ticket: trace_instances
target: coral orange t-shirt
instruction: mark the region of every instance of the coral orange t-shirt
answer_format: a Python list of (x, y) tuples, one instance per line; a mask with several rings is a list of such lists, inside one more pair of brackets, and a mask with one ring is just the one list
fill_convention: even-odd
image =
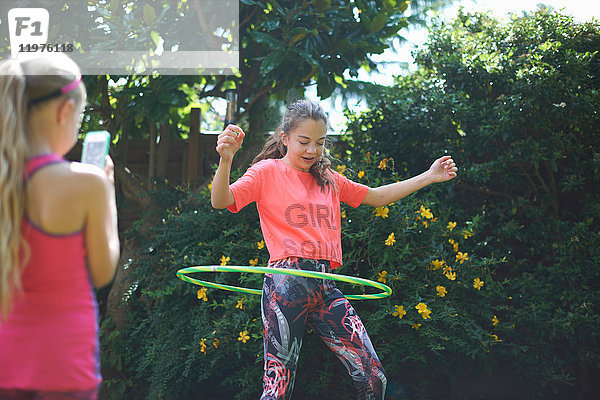
[(310, 173), (300, 171), (288, 165), (280, 159), (265, 159), (251, 166), (243, 176), (230, 186), (236, 203), (227, 208), (235, 214), (251, 202), (256, 202), (263, 234), (270, 256), (270, 262), (294, 256), (313, 259), (330, 260), (333, 268), (342, 265), (340, 201), (356, 208), (363, 202), (368, 190), (367, 186), (354, 182), (335, 172), (331, 172), (337, 189), (328, 189), (322, 191), (315, 179)]

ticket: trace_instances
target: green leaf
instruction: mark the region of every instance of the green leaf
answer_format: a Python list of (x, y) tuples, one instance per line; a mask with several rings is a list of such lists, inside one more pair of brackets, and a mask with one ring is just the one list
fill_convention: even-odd
[(143, 10), (143, 19), (146, 24), (146, 25), (151, 26), (154, 22), (156, 19), (156, 14), (154, 8), (148, 3), (144, 5)]
[(152, 40), (156, 46), (158, 46), (160, 38), (160, 34), (158, 32), (153, 30), (150, 34)]
[(121, 1), (119, 0), (111, 0), (110, 5), (110, 10), (113, 14), (117, 12), (120, 7), (121, 3), (120, 5)]
[(286, 46), (280, 41), (276, 39), (271, 35), (263, 32), (255, 31), (257, 32), (250, 32), (250, 36), (258, 43), (266, 45), (271, 49), (278, 48), (282, 48)]
[(388, 16), (386, 12), (380, 12), (371, 20), (369, 28), (371, 33), (374, 33), (379, 31), (383, 29), (386, 25)]
[(251, 0), (240, 0), (240, 2), (246, 5), (253, 6), (257, 5), (263, 7), (265, 7), (264, 6), (263, 2), (259, 1)]
[(268, 32), (271, 32), (280, 28), (280, 20), (268, 20), (266, 24), (266, 28)]
[(261, 63), (260, 72), (263, 77), (267, 75), (281, 64), (285, 55), (285, 51), (280, 50), (272, 53), (264, 59)]
[(400, 5), (400, 11), (404, 13), (407, 9), (410, 3), (410, 0), (404, 0)]
[(292, 55), (296, 55), (302, 58), (302, 59), (313, 67), (318, 67), (319, 65), (318, 61), (309, 53), (296, 47), (292, 48), (290, 48), (289, 51)]
[(316, 0), (315, 5), (315, 7), (318, 11), (323, 12), (327, 10), (331, 7), (331, 0)]
[(289, 46), (293, 46), (298, 42), (305, 38), (307, 34), (306, 32), (301, 32), (303, 33), (299, 33), (293, 36), (292, 37), (289, 41)]

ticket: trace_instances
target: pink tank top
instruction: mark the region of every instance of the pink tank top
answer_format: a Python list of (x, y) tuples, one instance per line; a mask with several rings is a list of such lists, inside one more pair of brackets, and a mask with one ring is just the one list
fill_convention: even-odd
[[(96, 298), (90, 280), (87, 265), (83, 231), (62, 235), (51, 234), (38, 227), (25, 217), (23, 221), (22, 232), (30, 248), (28, 261), (22, 273), (23, 293), (15, 296), (13, 309), (6, 319), (0, 323), (0, 388), (37, 390), (70, 391), (95, 389), (100, 383), (98, 329), (97, 320), (98, 314)], [(25, 180), (45, 165), (67, 161), (54, 154), (48, 154), (34, 158), (27, 163)]]

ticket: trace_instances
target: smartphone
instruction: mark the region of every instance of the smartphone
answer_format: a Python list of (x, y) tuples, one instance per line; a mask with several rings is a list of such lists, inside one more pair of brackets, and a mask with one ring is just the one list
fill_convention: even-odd
[(91, 131), (87, 133), (84, 139), (81, 160), (82, 163), (86, 163), (96, 165), (103, 169), (104, 167), (106, 156), (109, 151), (109, 147), (111, 136), (108, 131), (104, 130), (105, 131)]

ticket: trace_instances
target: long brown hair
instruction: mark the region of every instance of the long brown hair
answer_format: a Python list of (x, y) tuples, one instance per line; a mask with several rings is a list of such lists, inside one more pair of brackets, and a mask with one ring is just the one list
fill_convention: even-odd
[[(67, 56), (53, 53), (54, 57), (37, 56), (22, 60), (9, 60), (0, 64), (0, 243), (0, 323), (12, 308), (14, 294), (22, 290), (20, 275), (29, 249), (24, 242), (21, 232), (21, 224), (25, 211), (25, 189), (23, 179), (26, 161), (30, 155), (28, 125), (29, 116), (45, 105), (44, 101), (32, 106), (32, 100), (38, 99), (72, 82), (80, 73), (77, 65)], [(80, 107), (86, 99), (85, 89), (82, 84), (62, 97), (75, 100), (76, 107)]]
[[(299, 100), (292, 103), (288, 106), (279, 126), (271, 136), (267, 140), (262, 149), (252, 162), (253, 164), (265, 159), (279, 159), (284, 157), (287, 152), (287, 148), (283, 143), (281, 137), (281, 131), (287, 134), (292, 131), (303, 121), (309, 119), (317, 121), (322, 121), (327, 127), (329, 123), (327, 115), (320, 105), (310, 100)], [(332, 174), (330, 170), (331, 162), (324, 153), (320, 159), (312, 165), (309, 171), (316, 180), (320, 188), (324, 191), (328, 188), (335, 189), (335, 182)], [(326, 145), (329, 143), (326, 138)]]

